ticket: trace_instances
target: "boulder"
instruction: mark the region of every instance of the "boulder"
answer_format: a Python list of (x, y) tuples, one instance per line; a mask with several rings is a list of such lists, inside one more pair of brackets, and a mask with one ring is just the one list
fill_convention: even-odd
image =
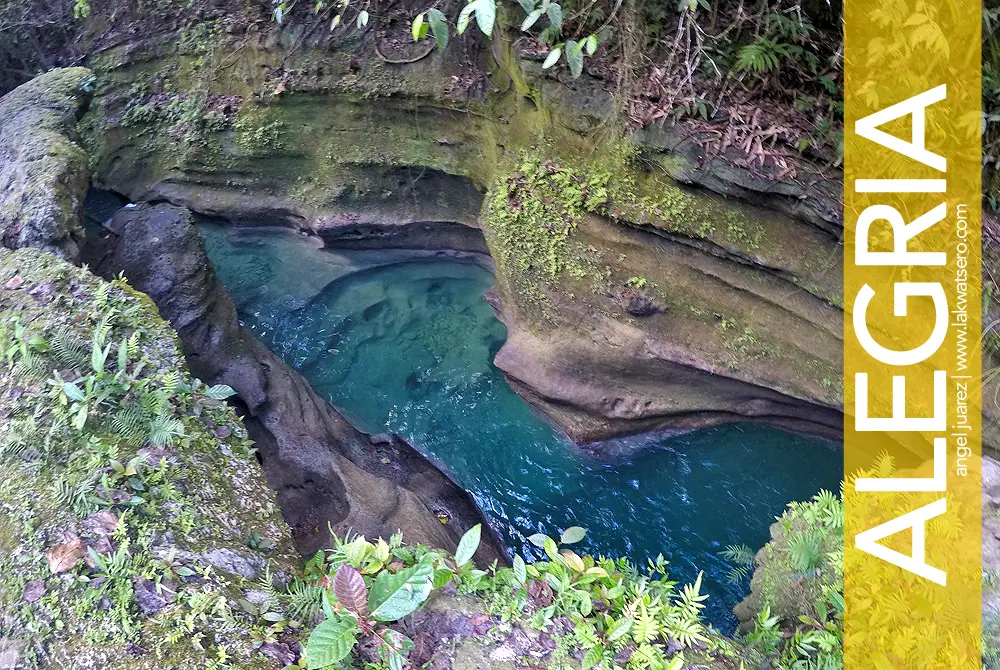
[(35, 247), (74, 262), (78, 260), (83, 235), (82, 222), (82, 205), (89, 183), (87, 154), (77, 140), (75, 126), (89, 104), (93, 76), (90, 70), (83, 68), (55, 69), (22, 85), (0, 99), (0, 244), (8, 248)]

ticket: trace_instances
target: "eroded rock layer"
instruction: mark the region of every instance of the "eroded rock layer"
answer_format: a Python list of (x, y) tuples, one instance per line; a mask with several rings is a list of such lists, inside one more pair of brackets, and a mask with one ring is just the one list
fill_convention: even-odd
[(94, 77), (86, 68), (68, 68), (51, 71), (19, 87), (0, 99), (0, 245), (9, 248), (33, 247), (54, 253), (71, 261), (77, 261), (83, 237), (81, 204), (88, 188), (88, 157), (78, 141), (76, 125), (89, 103)]

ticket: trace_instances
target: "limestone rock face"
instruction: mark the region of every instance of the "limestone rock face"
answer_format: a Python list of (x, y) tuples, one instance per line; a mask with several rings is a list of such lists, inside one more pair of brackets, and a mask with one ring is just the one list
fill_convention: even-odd
[[(471, 496), (397, 435), (376, 440), (356, 430), (340, 413), (316, 394), (304, 378), (239, 327), (235, 306), (217, 279), (188, 210), (163, 204), (122, 210), (112, 218), (112, 228), (119, 232), (118, 246), (109, 264), (100, 270), (113, 274), (123, 270), (131, 282), (157, 302), (161, 313), (179, 333), (193, 372), (211, 384), (224, 383), (235, 389), (246, 410), (244, 421), (261, 455), (265, 470), (299, 549), (308, 556), (329, 545), (329, 525), (341, 536), (350, 530), (372, 537), (387, 537), (402, 529), (407, 541), (453, 550), (462, 534), (478, 522), (490, 528)], [(477, 556), (483, 564), (506, 559), (499, 538), (487, 531)]]
[(35, 247), (73, 261), (78, 260), (80, 244), (83, 238), (81, 206), (88, 187), (88, 157), (76, 140), (75, 125), (89, 103), (93, 74), (86, 68), (55, 69), (19, 87), (0, 99), (0, 244), (8, 248)]

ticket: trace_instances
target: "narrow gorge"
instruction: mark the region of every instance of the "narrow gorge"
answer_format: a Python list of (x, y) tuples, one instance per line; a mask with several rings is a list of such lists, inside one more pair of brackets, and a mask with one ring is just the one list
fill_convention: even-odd
[[(432, 668), (443, 670), (558, 668), (835, 668), (842, 641), (843, 172), (820, 140), (793, 151), (787, 141), (799, 113), (736, 102), (723, 114), (668, 114), (666, 101), (688, 84), (664, 78), (674, 64), (642, 55), (635, 34), (653, 24), (648, 3), (617, 2), (611, 15), (625, 23), (585, 62), (551, 66), (514, 5), (498, 8), (488, 35), (427, 33), (412, 17), (458, 16), (463, 3), (374, 3), (343, 20), (352, 2), (306, 8), (254, 3), (93, 1), (61, 44), (40, 46), (57, 66), (0, 97), (0, 344), (8, 367), (0, 378), (0, 454), (14, 473), (0, 487), (0, 633), (0, 668)], [(1000, 468), (987, 458), (986, 505), (996, 508)], [(821, 657), (785, 641), (801, 634), (830, 644)], [(997, 446), (996, 403), (987, 403), (983, 441)], [(568, 2), (566, 20), (588, 25), (587, 6)], [(988, 532), (984, 555), (1000, 557), (1000, 533)], [(840, 21), (834, 9), (812, 7), (817, 23)], [(983, 396), (997, 393), (997, 376), (986, 376)], [(717, 100), (747, 83), (724, 83)], [(1000, 316), (992, 291), (984, 309)], [(990, 369), (1000, 350), (986, 346)]]

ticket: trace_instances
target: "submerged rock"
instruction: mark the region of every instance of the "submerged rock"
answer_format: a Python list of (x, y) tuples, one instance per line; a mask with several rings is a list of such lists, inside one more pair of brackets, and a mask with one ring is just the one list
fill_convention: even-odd
[(8, 248), (33, 247), (48, 251), (72, 261), (77, 261), (83, 238), (81, 206), (88, 187), (88, 157), (77, 140), (75, 126), (89, 103), (93, 74), (85, 67), (53, 70), (24, 84), (0, 99), (0, 244)]
[[(370, 537), (387, 536), (403, 529), (407, 540), (452, 550), (464, 531), (477, 523), (490, 527), (471, 496), (398, 436), (378, 436), (378, 454), (368, 436), (360, 432), (313, 390), (304, 378), (240, 328), (235, 307), (215, 275), (188, 210), (167, 205), (144, 205), (115, 214), (111, 226), (119, 235), (116, 251), (101, 269), (111, 275), (123, 270), (131, 282), (154, 300), (181, 337), (191, 369), (209, 384), (224, 383), (234, 388), (245, 411), (244, 422), (262, 457), (263, 465), (300, 551), (309, 555), (330, 544), (330, 528), (342, 535), (350, 529)], [(496, 533), (486, 532), (477, 557), (484, 564), (507, 561)], [(442, 511), (450, 521), (446, 524), (439, 519)]]

